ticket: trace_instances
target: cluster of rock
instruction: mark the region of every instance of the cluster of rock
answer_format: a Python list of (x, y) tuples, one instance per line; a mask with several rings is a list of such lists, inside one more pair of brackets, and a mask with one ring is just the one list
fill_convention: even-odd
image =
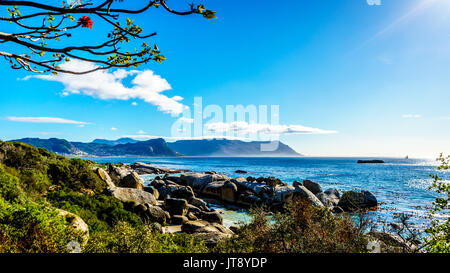
[[(221, 215), (218, 211), (211, 209), (205, 201), (197, 197), (191, 187), (181, 186), (169, 180), (164, 181), (157, 178), (151, 182), (151, 186), (145, 186), (143, 181), (134, 169), (126, 165), (117, 165), (109, 164), (106, 170), (97, 167), (96, 171), (101, 178), (106, 182), (107, 186), (106, 193), (118, 199), (123, 202), (138, 215), (153, 222), (155, 227), (163, 232), (168, 231), (180, 231), (192, 234), (197, 237), (203, 239), (207, 245), (213, 246), (221, 239), (233, 235), (232, 231), (223, 225), (223, 219)], [(178, 226), (169, 230), (163, 227), (167, 225)]]
[[(295, 181), (291, 186), (274, 177), (243, 177), (233, 178), (214, 172), (188, 172), (180, 170), (161, 168), (153, 165), (141, 163), (136, 163), (130, 166), (123, 164), (109, 164), (106, 169), (97, 168), (96, 172), (107, 184), (107, 193), (127, 204), (135, 212), (142, 217), (156, 223), (159, 229), (173, 232), (180, 231), (193, 234), (202, 239), (209, 245), (214, 245), (222, 238), (231, 236), (234, 232), (223, 226), (223, 218), (219, 212), (209, 207), (207, 202), (198, 197), (208, 198), (245, 208), (257, 206), (265, 206), (271, 209), (276, 209), (280, 208), (297, 197), (305, 198), (313, 205), (319, 207), (328, 207), (335, 212), (341, 212), (376, 207), (377, 201), (374, 195), (367, 191), (350, 191), (342, 194), (336, 189), (328, 189), (324, 191), (317, 182), (306, 180), (302, 182)], [(155, 177), (147, 187), (138, 173), (165, 174)], [(163, 229), (165, 225), (179, 226), (177, 228)]]
[(162, 178), (158, 177), (151, 183), (164, 197), (168, 195), (176, 195), (180, 188), (184, 189), (187, 187), (197, 194), (242, 207), (265, 206), (269, 208), (278, 208), (283, 206), (297, 196), (305, 198), (311, 202), (314, 206), (323, 207), (329, 207), (337, 212), (358, 210), (377, 206), (377, 201), (374, 195), (367, 191), (351, 191), (347, 192), (341, 196), (340, 192), (336, 189), (328, 189), (324, 192), (318, 183), (309, 180), (305, 180), (301, 183), (297, 181), (290, 185), (284, 183), (279, 179), (272, 177), (263, 177), (255, 178), (250, 176), (246, 177), (231, 178), (225, 175), (219, 174), (213, 172), (201, 173), (186, 172), (179, 176), (171, 174), (167, 174)]

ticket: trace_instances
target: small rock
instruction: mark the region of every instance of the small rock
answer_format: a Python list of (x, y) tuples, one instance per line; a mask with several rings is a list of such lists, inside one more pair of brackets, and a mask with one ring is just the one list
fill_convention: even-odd
[(186, 216), (190, 221), (193, 221), (198, 220), (197, 216), (193, 215), (195, 214), (191, 212), (188, 212)]
[(203, 200), (199, 198), (194, 197), (189, 200), (189, 204), (193, 204), (192, 205), (197, 207), (201, 209), (201, 210), (205, 210), (207, 211), (209, 210), (208, 207), (207, 203)]
[(185, 216), (177, 215), (173, 215), (171, 218), (171, 224), (177, 225), (181, 225), (189, 221), (189, 219)]
[(210, 211), (212, 212), (202, 212), (200, 217), (201, 219), (211, 223), (214, 223), (223, 224), (223, 218), (219, 212), (215, 211)]
[(308, 190), (314, 194), (318, 194), (318, 193), (322, 192), (322, 189), (319, 183), (311, 181), (312, 180), (304, 180), (303, 182), (303, 186), (308, 189)]

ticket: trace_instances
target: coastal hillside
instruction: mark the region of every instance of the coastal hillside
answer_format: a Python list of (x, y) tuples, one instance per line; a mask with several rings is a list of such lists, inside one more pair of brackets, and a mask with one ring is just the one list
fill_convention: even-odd
[(52, 138), (48, 139), (30, 138), (24, 138), (22, 139), (12, 140), (12, 142), (21, 142), (35, 146), (35, 147), (47, 149), (48, 151), (64, 155), (73, 156), (176, 156), (180, 155), (168, 146), (165, 140), (161, 138), (144, 141), (134, 141), (131, 139), (120, 139), (116, 141), (97, 140), (90, 143), (76, 142), (72, 142), (62, 139)]
[(262, 151), (268, 142), (256, 141), (248, 142), (236, 140), (215, 139), (209, 140), (184, 140), (168, 143), (162, 138), (143, 141), (139, 141), (129, 138), (122, 138), (115, 140), (97, 139), (90, 143), (78, 142), (72, 142), (62, 139), (52, 138), (48, 139), (30, 138), (23, 138), (12, 141), (21, 142), (32, 145), (39, 148), (43, 148), (56, 153), (69, 156), (162, 156), (206, 156), (288, 156), (302, 156), (287, 145), (280, 142), (274, 151)]
[(35, 147), (46, 149), (49, 151), (60, 154), (82, 154), (83, 152), (76, 148), (73, 144), (68, 141), (64, 139), (50, 138), (51, 139), (29, 138), (24, 138), (16, 140), (12, 140), (13, 142), (17, 141), (18, 142), (22, 142), (31, 145)]
[(168, 145), (174, 150), (186, 156), (302, 156), (287, 145), (280, 142), (274, 151), (262, 151), (263, 145), (270, 143), (268, 142), (256, 141), (248, 142), (237, 140), (215, 139), (210, 140), (182, 140), (171, 143), (169, 141)]
[(138, 142), (138, 141), (131, 138), (120, 138), (116, 140), (99, 139), (95, 139), (92, 143), (105, 144), (114, 146), (115, 145), (121, 144), (134, 143)]
[[(165, 234), (155, 231), (162, 226), (152, 222), (136, 211), (136, 202), (140, 201), (153, 202), (152, 212), (165, 213), (155, 205), (155, 198), (151, 193), (136, 189), (116, 187), (114, 183), (139, 182), (139, 178), (134, 175), (127, 175), (123, 180), (112, 180), (107, 173), (94, 162), (78, 159), (70, 159), (24, 143), (0, 142), (0, 253), (60, 253), (77, 251), (102, 253), (107, 252), (123, 253), (128, 252), (203, 252), (208, 251), (201, 241), (187, 234)], [(127, 245), (119, 243), (128, 241)]]

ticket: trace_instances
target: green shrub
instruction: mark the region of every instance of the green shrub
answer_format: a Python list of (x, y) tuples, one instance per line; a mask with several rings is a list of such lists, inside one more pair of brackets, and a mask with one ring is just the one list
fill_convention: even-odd
[(252, 222), (242, 226), (238, 231), (236, 235), (219, 243), (214, 251), (216, 252), (237, 253), (250, 253), (254, 252), (263, 253), (356, 253), (365, 251), (367, 243), (363, 233), (363, 227), (356, 227), (349, 217), (341, 216), (335, 216), (326, 208), (320, 208), (312, 206), (309, 202), (303, 199), (296, 199), (292, 204), (288, 205), (284, 213), (278, 213), (271, 219), (267, 217), (265, 212), (260, 209), (252, 210)]
[(18, 178), (6, 172), (5, 168), (1, 163), (0, 165), (0, 198), (3, 198), (11, 202), (19, 202), (22, 200), (23, 196), (23, 192), (20, 187), (20, 183)]
[(154, 230), (148, 225), (143, 225), (135, 227), (126, 222), (119, 222), (111, 231), (101, 232), (92, 235), (84, 251), (90, 253), (203, 253), (209, 251), (201, 240), (197, 239), (191, 235), (185, 234), (163, 234)]
[(53, 206), (73, 213), (81, 217), (88, 225), (92, 232), (106, 230), (113, 226), (120, 221), (125, 221), (130, 223), (135, 226), (143, 223), (137, 215), (124, 209), (122, 202), (115, 198), (110, 196), (102, 195), (87, 196), (87, 195), (71, 191), (62, 191), (51, 192), (47, 194), (47, 199)]
[[(430, 190), (436, 191), (440, 196), (436, 198), (430, 211), (430, 216), (432, 220), (426, 231), (429, 236), (425, 240), (425, 248), (427, 252), (436, 253), (450, 253), (450, 219), (449, 215), (450, 209), (450, 183), (444, 181), (437, 175), (431, 175), (434, 180)], [(450, 156), (445, 157), (441, 154), (437, 160), (441, 163), (437, 170), (446, 171), (450, 170)], [(438, 213), (445, 216), (443, 220), (435, 217)]]
[(67, 228), (67, 224), (64, 218), (60, 216), (56, 210), (49, 207), (45, 204), (37, 204), (30, 202), (23, 204), (15, 203), (11, 204), (0, 198), (0, 252), (15, 253), (56, 253), (67, 252), (66, 246), (69, 241), (78, 239), (71, 229)]

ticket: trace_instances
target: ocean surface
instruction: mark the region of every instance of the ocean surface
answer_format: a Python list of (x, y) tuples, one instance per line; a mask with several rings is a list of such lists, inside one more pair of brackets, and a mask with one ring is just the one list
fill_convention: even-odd
[[(375, 195), (381, 204), (377, 210), (368, 216), (378, 224), (394, 222), (396, 214), (407, 214), (411, 216), (410, 220), (419, 230), (428, 222), (427, 211), (438, 194), (428, 189), (433, 181), (429, 174), (438, 174), (446, 181), (450, 181), (450, 172), (437, 171), (437, 161), (429, 159), (376, 158), (384, 160), (386, 164), (357, 164), (357, 159), (372, 159), (370, 158), (320, 158), (310, 157), (288, 158), (260, 158), (190, 157), (162, 158), (104, 157), (102, 158), (87, 158), (102, 163), (110, 162), (115, 163), (123, 162), (131, 164), (135, 162), (144, 162), (166, 167), (196, 171), (216, 171), (232, 177), (245, 176), (274, 176), (289, 184), (296, 180), (301, 181), (305, 179), (309, 179), (320, 183), (323, 189), (335, 188), (341, 191), (354, 190), (369, 190)], [(237, 211), (226, 208), (214, 206), (223, 213), (224, 223), (228, 226), (240, 221), (249, 221), (249, 217), (246, 211)], [(144, 175), (143, 177), (148, 183), (155, 175)], [(246, 170), (247, 174), (236, 174), (235, 170)]]

